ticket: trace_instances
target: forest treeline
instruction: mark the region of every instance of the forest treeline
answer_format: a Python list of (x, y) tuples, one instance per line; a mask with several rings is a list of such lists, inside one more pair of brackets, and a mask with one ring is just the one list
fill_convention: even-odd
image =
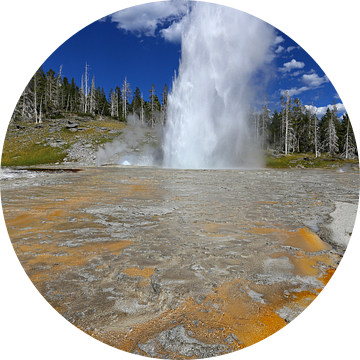
[(103, 88), (95, 87), (95, 74), (89, 82), (89, 67), (86, 63), (84, 74), (82, 75), (80, 87), (75, 83), (74, 77), (70, 80), (66, 77), (62, 77), (62, 65), (57, 74), (51, 69), (45, 73), (41, 66), (35, 73), (24, 90), (17, 104), (14, 112), (12, 116), (12, 120), (31, 120), (36, 123), (40, 123), (45, 119), (55, 119), (61, 117), (63, 113), (76, 113), (80, 115), (106, 117), (111, 117), (120, 121), (125, 121), (130, 114), (137, 115), (142, 125), (155, 126), (159, 124), (164, 125), (166, 120), (166, 111), (168, 88), (166, 83), (162, 91), (160, 101), (153, 84), (149, 92), (149, 97), (147, 101), (137, 86), (133, 94), (126, 77), (121, 87), (117, 86), (106, 94)]
[[(41, 67), (37, 70), (24, 90), (13, 113), (12, 120), (30, 120), (36, 123), (41, 122), (45, 119), (54, 119), (62, 117), (64, 113), (74, 113), (101, 118), (105, 116), (111, 117), (120, 121), (126, 121), (130, 115), (136, 115), (142, 126), (163, 126), (166, 122), (168, 88), (166, 83), (162, 91), (160, 101), (153, 84), (148, 91), (148, 97), (147, 101), (137, 86), (133, 94), (126, 77), (121, 87), (117, 86), (106, 94), (103, 88), (95, 87), (95, 76), (89, 81), (89, 66), (85, 63), (85, 70), (82, 76), (80, 88), (75, 82), (73, 77), (70, 82), (67, 77), (62, 77), (62, 65), (57, 74), (51, 68), (46, 74)], [(276, 150), (285, 154), (310, 152), (318, 156), (325, 153), (332, 156), (337, 155), (347, 159), (355, 159), (358, 155), (354, 133), (347, 112), (340, 118), (337, 113), (335, 101), (332, 109), (328, 108), (325, 114), (319, 119), (312, 106), (302, 104), (299, 98), (291, 99), (287, 91), (281, 98), (281, 110), (271, 113), (267, 106), (267, 100), (265, 95), (263, 108), (261, 112), (250, 111), (247, 117), (254, 140), (260, 147)]]
[(279, 112), (275, 109), (272, 115), (267, 106), (267, 99), (264, 95), (264, 105), (261, 113), (254, 113), (250, 110), (249, 119), (250, 123), (253, 124), (254, 134), (254, 140), (264, 148), (270, 148), (286, 154), (291, 153), (314, 153), (316, 157), (325, 154), (333, 156), (337, 155), (347, 159), (353, 159), (358, 157), (358, 152), (356, 144), (355, 137), (348, 114), (346, 113), (340, 118), (337, 113), (337, 108), (334, 100), (332, 110), (328, 107), (325, 114), (319, 119), (312, 105), (303, 105), (298, 97), (292, 100), (287, 90), (285, 96), (281, 96), (281, 102), (282, 108)]

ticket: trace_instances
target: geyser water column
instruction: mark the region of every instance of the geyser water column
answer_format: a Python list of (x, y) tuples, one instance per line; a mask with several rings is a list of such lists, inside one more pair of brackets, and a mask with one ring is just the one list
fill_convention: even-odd
[(164, 166), (179, 168), (224, 168), (244, 166), (260, 166), (259, 153), (254, 146), (247, 115), (254, 92), (253, 79), (259, 76), (259, 72), (272, 58), (270, 50), (275, 38), (274, 29), (266, 23), (246, 13), (223, 6), (198, 2), (183, 20), (182, 49), (178, 75), (174, 80), (172, 91), (168, 98), (168, 115), (164, 139)]

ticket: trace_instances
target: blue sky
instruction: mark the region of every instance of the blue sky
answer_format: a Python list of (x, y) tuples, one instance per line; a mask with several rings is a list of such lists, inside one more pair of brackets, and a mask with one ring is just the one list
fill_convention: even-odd
[[(133, 7), (117, 12), (96, 21), (78, 32), (58, 48), (43, 64), (43, 70), (48, 71), (51, 67), (56, 73), (63, 64), (63, 73), (70, 81), (72, 76), (80, 87), (86, 61), (90, 67), (89, 79), (95, 74), (95, 86), (103, 87), (106, 93), (117, 86), (122, 86), (125, 76), (130, 83), (132, 93), (138, 86), (146, 100), (149, 96), (149, 90), (153, 83), (160, 99), (165, 82), (171, 89), (171, 84), (181, 56), (181, 37), (182, 23), (187, 10), (187, 3), (180, 1), (152, 3)], [(335, 89), (326, 75), (315, 61), (295, 42), (277, 29), (276, 43), (273, 48), (274, 58), (272, 64), (273, 71), (266, 87), (269, 108), (280, 110), (280, 97), (287, 89), (293, 98), (298, 97), (304, 105), (312, 104), (319, 117), (325, 113), (327, 107), (336, 102), (339, 116), (344, 113), (345, 109)], [(261, 107), (263, 94), (258, 94), (258, 98), (252, 106), (256, 109)]]

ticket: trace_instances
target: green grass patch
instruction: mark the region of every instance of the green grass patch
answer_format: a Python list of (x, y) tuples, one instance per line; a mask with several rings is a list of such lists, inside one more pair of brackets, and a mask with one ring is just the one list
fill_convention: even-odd
[(345, 166), (349, 166), (357, 170), (359, 164), (358, 159), (352, 160), (345, 160), (337, 157), (333, 157), (325, 155), (320, 156), (315, 158), (314, 154), (308, 153), (306, 154), (298, 154), (278, 155), (277, 156), (268, 154), (266, 157), (266, 167), (271, 168), (315, 168), (336, 169), (341, 168)]
[(1, 160), (1, 166), (26, 166), (46, 164), (52, 164), (63, 161), (66, 155), (66, 153), (56, 148), (46, 147), (42, 147), (39, 146), (26, 149), (21, 149), (17, 151), (11, 152), (3, 152)]

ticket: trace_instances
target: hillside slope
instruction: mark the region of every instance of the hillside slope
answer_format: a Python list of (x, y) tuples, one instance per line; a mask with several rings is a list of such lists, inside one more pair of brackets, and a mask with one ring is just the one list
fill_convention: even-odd
[(25, 166), (47, 164), (97, 165), (97, 160), (96, 153), (101, 145), (112, 141), (120, 135), (126, 126), (125, 124), (116, 120), (110, 118), (96, 119), (89, 117), (81, 117), (74, 115), (69, 115), (63, 118), (54, 120), (46, 120), (40, 124), (20, 122), (13, 122), (9, 124), (5, 139), (2, 153), (1, 166)]

